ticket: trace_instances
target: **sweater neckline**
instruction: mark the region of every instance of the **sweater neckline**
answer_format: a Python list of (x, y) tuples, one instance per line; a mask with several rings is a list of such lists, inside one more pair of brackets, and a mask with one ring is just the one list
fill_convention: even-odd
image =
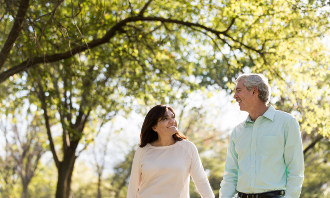
[(174, 144), (166, 146), (154, 146), (149, 143), (148, 144), (150, 148), (157, 149), (165, 149), (173, 147), (177, 145), (179, 143), (177, 142), (181, 142), (180, 141), (176, 141)]

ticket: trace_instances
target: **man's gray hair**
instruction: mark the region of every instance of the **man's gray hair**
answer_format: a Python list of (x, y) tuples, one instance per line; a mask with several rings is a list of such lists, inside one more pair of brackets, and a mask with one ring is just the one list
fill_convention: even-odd
[(258, 94), (259, 99), (268, 104), (269, 100), (270, 100), (271, 90), (271, 89), (268, 83), (268, 79), (262, 74), (257, 74), (254, 73), (250, 74), (243, 74), (238, 77), (235, 82), (237, 85), (238, 81), (245, 79), (244, 84), (244, 85), (249, 91), (252, 90), (253, 87), (257, 87), (259, 92), (259, 96)]

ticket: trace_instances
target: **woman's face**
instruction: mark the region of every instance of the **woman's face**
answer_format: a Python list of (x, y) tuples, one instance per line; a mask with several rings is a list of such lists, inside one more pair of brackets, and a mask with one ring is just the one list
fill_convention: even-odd
[(155, 131), (161, 136), (171, 136), (176, 133), (178, 132), (177, 126), (177, 122), (175, 118), (175, 116), (170, 110), (166, 109), (165, 115), (162, 117), (158, 119), (157, 125), (154, 126), (153, 129)]

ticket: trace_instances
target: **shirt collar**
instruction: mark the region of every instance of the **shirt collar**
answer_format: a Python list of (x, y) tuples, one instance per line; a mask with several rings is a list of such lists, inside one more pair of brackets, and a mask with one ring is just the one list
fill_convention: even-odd
[[(261, 116), (263, 116), (267, 118), (272, 121), (274, 120), (275, 112), (275, 111), (274, 107), (270, 105), (266, 112)], [(247, 123), (254, 123), (254, 121), (252, 121), (249, 115), (248, 115), (245, 121), (244, 125), (245, 127)]]
[(274, 107), (270, 105), (268, 109), (268, 110), (262, 115), (272, 121), (274, 120), (275, 112), (275, 111)]
[(245, 121), (246, 124), (248, 122), (253, 123), (255, 121), (252, 121), (252, 120), (249, 115), (248, 115)]
[(254, 123), (251, 119), (249, 115), (248, 115), (245, 121), (244, 126), (245, 128), (247, 124), (248, 123)]

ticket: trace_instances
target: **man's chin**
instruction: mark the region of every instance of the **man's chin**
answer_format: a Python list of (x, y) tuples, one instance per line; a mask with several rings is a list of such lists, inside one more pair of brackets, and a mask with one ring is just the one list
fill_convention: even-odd
[(247, 113), (247, 110), (241, 106), (240, 107), (240, 111), (246, 111)]

